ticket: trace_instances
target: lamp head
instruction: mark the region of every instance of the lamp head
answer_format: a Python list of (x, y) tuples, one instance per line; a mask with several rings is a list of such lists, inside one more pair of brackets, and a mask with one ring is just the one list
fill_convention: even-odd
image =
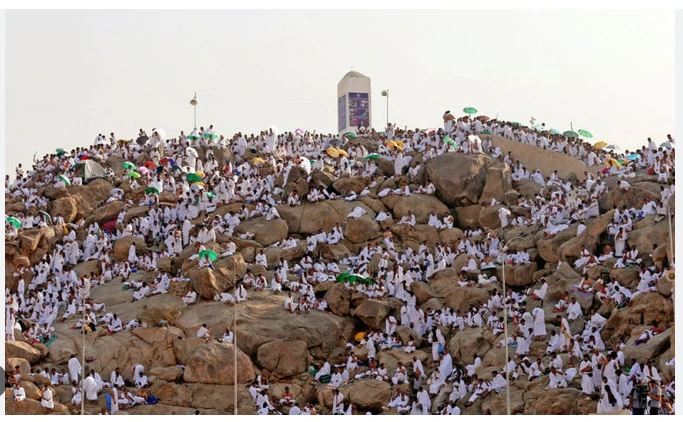
[(388, 90), (383, 90), (381, 93), (381, 95), (387, 97), (389, 93)]
[(196, 106), (198, 103), (196, 95), (196, 92), (193, 98), (190, 102), (190, 103), (192, 106)]

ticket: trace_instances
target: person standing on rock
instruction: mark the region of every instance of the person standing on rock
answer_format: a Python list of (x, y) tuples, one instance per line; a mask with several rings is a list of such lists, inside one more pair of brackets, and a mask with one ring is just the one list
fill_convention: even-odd
[(83, 387), (82, 389), (87, 400), (92, 403), (96, 403), (98, 399), (97, 389), (97, 385), (92, 372), (86, 377), (83, 383)]
[(49, 413), (53, 410), (54, 406), (53, 393), (52, 389), (49, 385), (45, 385), (42, 390), (41, 403), (45, 413)]
[(579, 366), (579, 372), (582, 376), (581, 386), (584, 396), (586, 400), (590, 399), (590, 395), (594, 393), (596, 389), (593, 380), (593, 370), (594, 372), (593, 364), (589, 358), (589, 354), (584, 354), (581, 362)]
[(68, 366), (71, 380), (78, 380), (83, 369), (79, 360), (74, 354), (72, 354), (68, 362)]
[(559, 352), (563, 353), (568, 351), (569, 343), (571, 339), (571, 331), (568, 320), (557, 314), (556, 319), (560, 326), (559, 343)]
[(332, 414), (334, 415), (338, 415), (343, 414), (344, 410), (344, 396), (337, 387), (334, 391), (333, 397), (333, 401)]
[(533, 334), (537, 341), (544, 341), (547, 333), (545, 325), (545, 313), (542, 308), (538, 307), (533, 309), (531, 313), (533, 317)]
[(511, 212), (506, 208), (505, 207), (501, 207), (498, 211), (498, 215), (501, 223), (501, 228), (506, 228), (509, 224), (509, 217), (511, 216)]

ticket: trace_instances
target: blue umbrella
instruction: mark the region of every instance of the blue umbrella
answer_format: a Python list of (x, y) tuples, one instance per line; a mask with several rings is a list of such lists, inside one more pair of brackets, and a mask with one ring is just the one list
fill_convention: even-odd
[(673, 144), (667, 141), (660, 144), (660, 148), (661, 147), (669, 149), (673, 148)]
[(626, 158), (630, 161), (632, 161), (637, 160), (641, 158), (639, 154), (633, 153)]

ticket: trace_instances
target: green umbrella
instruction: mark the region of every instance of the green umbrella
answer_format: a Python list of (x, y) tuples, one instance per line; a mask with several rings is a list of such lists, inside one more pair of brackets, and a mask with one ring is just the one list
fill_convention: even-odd
[(197, 140), (201, 138), (197, 135), (195, 134), (191, 134), (187, 136), (187, 138), (193, 140)]
[(56, 154), (59, 156), (65, 153), (65, 150), (61, 148), (59, 148), (56, 150)]
[(311, 165), (315, 164), (316, 160), (312, 159), (309, 159), (309, 161)]
[(467, 107), (463, 109), (463, 112), (467, 114), (475, 114), (479, 111), (475, 108), (471, 107)]
[(195, 173), (191, 173), (186, 176), (186, 180), (189, 182), (194, 183), (199, 182), (201, 181), (201, 177)]
[(211, 250), (204, 250), (199, 252), (199, 257), (200, 259), (204, 257), (204, 256), (208, 256), (210, 262), (212, 262), (216, 260), (217, 258), (217, 253)]
[(348, 137), (346, 138), (352, 139), (356, 138), (356, 135), (352, 132), (348, 132), (343, 135), (343, 136)]
[(213, 198), (215, 197), (215, 193), (211, 192), (206, 192), (205, 195), (209, 198)]
[(65, 185), (69, 186), (71, 185), (69, 179), (65, 176), (60, 174), (59, 176), (58, 174), (58, 179), (64, 182), (65, 184)]
[(573, 131), (566, 131), (562, 134), (565, 136), (571, 138), (579, 138), (579, 134)]
[(204, 136), (205, 139), (217, 139), (218, 137), (218, 135), (214, 133), (205, 133)]
[(375, 159), (379, 159), (380, 157), (381, 156), (377, 153), (372, 153), (364, 157), (366, 160)]
[(386, 132), (384, 131), (380, 131), (382, 132), (378, 132), (379, 135), (386, 136)]
[(150, 195), (150, 194), (154, 194), (158, 195), (160, 193), (158, 189), (155, 187), (149, 186), (151, 187), (147, 187), (145, 191), (145, 194)]
[(130, 162), (127, 161), (122, 163), (122, 167), (129, 170), (135, 170), (137, 169), (136, 165)]
[(562, 132), (557, 131), (559, 130), (554, 129), (550, 129), (550, 133), (553, 135), (557, 135), (561, 133)]
[(52, 221), (51, 217), (47, 212), (43, 211), (38, 211), (43, 215), (44, 215), (50, 224), (52, 223)]
[(6, 221), (13, 225), (15, 228), (19, 228), (21, 227), (21, 223), (17, 218), (13, 217), (7, 217)]
[(516, 126), (520, 126), (520, 123), (518, 122), (511, 122), (511, 124)]
[(349, 273), (339, 273), (336, 278), (336, 282), (341, 283), (345, 283), (350, 275)]
[(134, 171), (131, 171), (127, 173), (127, 176), (134, 179), (140, 178), (141, 176), (140, 174)]
[(585, 130), (581, 129), (579, 131), (578, 129), (578, 134), (586, 138), (591, 138), (594, 136), (589, 132)]
[(445, 143), (446, 143), (453, 146), (455, 148), (457, 148), (457, 146), (456, 142), (452, 139), (448, 137), (444, 137), (443, 139)]

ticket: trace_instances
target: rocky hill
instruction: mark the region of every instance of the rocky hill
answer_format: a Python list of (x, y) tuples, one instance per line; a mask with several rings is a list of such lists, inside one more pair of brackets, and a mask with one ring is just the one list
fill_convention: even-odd
[[(544, 276), (550, 289), (542, 302), (528, 296), (526, 309), (543, 308), (548, 332), (558, 329), (554, 306), (583, 276), (572, 264), (581, 256), (582, 245), (597, 255), (612, 241), (607, 232), (614, 206), (641, 207), (647, 191), (657, 195), (661, 191), (656, 177), (641, 171), (630, 182), (635, 189), (620, 193), (615, 176), (606, 177), (608, 192), (599, 202), (600, 216), (586, 220), (586, 230), (577, 238), (577, 223), (549, 238), (539, 224), (501, 228), (498, 209), (506, 206), (514, 216), (530, 217), (528, 209), (518, 205), (519, 198), (551, 197), (553, 190), (528, 181), (512, 182), (510, 167), (488, 156), (447, 153), (428, 162), (413, 179), (405, 175), (395, 177), (393, 162), (380, 157), (378, 175), (335, 178), (332, 167), (313, 171), (309, 178), (299, 166), (291, 169), (285, 191), (305, 195), (314, 187), (331, 187), (342, 195), (369, 188), (371, 194), (351, 202), (340, 198), (294, 206), (278, 205), (279, 219), (253, 218), (241, 222), (233, 236), (219, 235), (205, 247), (221, 254), (230, 240), (237, 245), (237, 254), (217, 259), (211, 268), (198, 268), (198, 260), (188, 260), (197, 251), (189, 245), (177, 256), (157, 259), (157, 269), (188, 278), (189, 282), (172, 281), (168, 293), (134, 301), (120, 277), (92, 288), (90, 299), (126, 322), (138, 318), (142, 326), (110, 335), (103, 328), (85, 335), (85, 362), (106, 380), (117, 366), (127, 381), (133, 380), (132, 365), (143, 364), (151, 384), (146, 392), (160, 399), (156, 405), (138, 406), (119, 412), (130, 414), (192, 414), (198, 408), (202, 414), (232, 414), (237, 404), (239, 414), (254, 414), (258, 410), (247, 389), (258, 373), (268, 378), (271, 403), (276, 403), (287, 385), (299, 404), (314, 403), (319, 414), (331, 414), (333, 387), (315, 382), (309, 366), (346, 359), (348, 342), (362, 361), (368, 352), (353, 339), (357, 333), (382, 328), (390, 315), (400, 321), (401, 300), (394, 298), (370, 298), (331, 281), (315, 285), (316, 296), (327, 300), (329, 312), (292, 313), (282, 307), (288, 292), (248, 291), (248, 300), (233, 306), (214, 301), (214, 295), (232, 290), (248, 269), (270, 281), (280, 257), (295, 265), (306, 253), (305, 237), (341, 225), (344, 238), (335, 245), (319, 244), (312, 256), (332, 261), (358, 254), (364, 247), (392, 234), (397, 250), (458, 244), (468, 230), (486, 227), (513, 250), (529, 253), (530, 263), (504, 266), (507, 285), (519, 292), (540, 287)], [(655, 290), (641, 295), (626, 306), (601, 301), (595, 294), (576, 295), (585, 316), (594, 310), (607, 319), (601, 335), (609, 351), (623, 337), (625, 361), (653, 359), (665, 383), (674, 380), (674, 367), (665, 364), (674, 357), (675, 338), (672, 271), (657, 281)], [(146, 185), (132, 189), (119, 156), (111, 155), (101, 162), (116, 170), (116, 177), (96, 179), (84, 186), (36, 186), (37, 179), (27, 182), (49, 201), (45, 209), (53, 218), (60, 214), (67, 224), (84, 219), (85, 224), (74, 230), (81, 246), (90, 223), (106, 224), (126, 210), (126, 223), (148, 214), (150, 207), (143, 204)], [(583, 400), (580, 375), (565, 389), (548, 389), (548, 374), (531, 381), (522, 376), (509, 386), (513, 414), (595, 414), (598, 400)], [(21, 367), (24, 374), (38, 373), (40, 368), (64, 368), (72, 353), (79, 357), (83, 348), (81, 330), (72, 329), (77, 317), (54, 322), (56, 338), (49, 345), (25, 343), (21, 332), (5, 344), (6, 368)], [(414, 281), (410, 288), (422, 310), (449, 308), (466, 313), (470, 306), (485, 303), (500, 283), (462, 286), (456, 282), (461, 270), (467, 263), (468, 255), (460, 254), (451, 265), (425, 281)], [(489, 329), (440, 326), (455, 365), (472, 365), (476, 353), (483, 362), (475, 372), (486, 381), (505, 366), (503, 335), (493, 335)], [(5, 286), (14, 292), (19, 286), (12, 273), (21, 265), (32, 268), (64, 241), (65, 233), (51, 226), (22, 229), (5, 244)], [(655, 223), (655, 215), (635, 220), (627, 244), (638, 249), (645, 265), (662, 268), (672, 261), (667, 219)], [(367, 379), (354, 380), (339, 388), (358, 413), (397, 414), (396, 410), (385, 408), (395, 390), (402, 389), (415, 397), (410, 385)], [(431, 344), (408, 327), (399, 327), (398, 334), (405, 345), (411, 334), (418, 340), (418, 350), (412, 355), (400, 349), (378, 350), (377, 358), (392, 376), (399, 362), (411, 368), (413, 355), (423, 360), (428, 377), (433, 373)], [(42, 414), (40, 388), (51, 381), (39, 375), (25, 375), (20, 379), (28, 397), (20, 408), (13, 402), (11, 389), (5, 391), (6, 414)], [(592, 281), (605, 274), (634, 292), (639, 282), (639, 267), (616, 268), (614, 257), (591, 268), (587, 273)], [(110, 252), (113, 262), (127, 261), (130, 245), (134, 243), (138, 254), (166, 250), (158, 239), (130, 236), (116, 239)], [(468, 407), (459, 404), (464, 415), (505, 414), (505, 394), (491, 394)], [(208, 217), (223, 216), (231, 210), (254, 209), (254, 203), (238, 202), (224, 205), (193, 220), (191, 235), (196, 235)], [(197, 329), (205, 323), (216, 336), (230, 326), (236, 334), (237, 364), (233, 345), (196, 338)], [(54, 386), (56, 403), (52, 413), (75, 414), (81, 409), (71, 403), (72, 392), (69, 386)], [(430, 181), (436, 187), (436, 195), (377, 196), (384, 189), (407, 185), (414, 191)], [(40, 209), (5, 193), (7, 215), (39, 215)], [(98, 260), (89, 260), (72, 267), (78, 276), (102, 273)], [(453, 215), (455, 228), (439, 230), (427, 224), (433, 210), (440, 218)], [(529, 356), (532, 362), (539, 356), (547, 365), (547, 340), (531, 342)], [(432, 400), (432, 414), (447, 402), (453, 385), (448, 382)], [(635, 345), (641, 333), (659, 323), (666, 329), (645, 344)], [(153, 282), (158, 272), (139, 270), (127, 280)], [(186, 307), (181, 300), (191, 286), (199, 293), (199, 302)], [(197, 148), (201, 157), (210, 149), (223, 159), (232, 155), (230, 148)], [(160, 205), (178, 203), (179, 197), (174, 191), (159, 194)], [(86, 403), (86, 412), (94, 414), (106, 405), (102, 393), (98, 403)], [(123, 189), (123, 200), (104, 204), (113, 188)], [(295, 248), (283, 249), (275, 245), (291, 236), (299, 242)], [(397, 223), (410, 211), (417, 218), (415, 227)], [(263, 248), (269, 267), (254, 264), (256, 253)], [(571, 322), (572, 333), (581, 333), (586, 322), (583, 318)], [(366, 212), (362, 217), (350, 221), (347, 216), (358, 206)], [(566, 366), (578, 366), (566, 353), (560, 354)], [(139, 165), (149, 159), (149, 149), (134, 161)], [(379, 222), (374, 219), (383, 211), (393, 218)], [(370, 261), (369, 270), (377, 269), (380, 254)], [(259, 170), (263, 176), (275, 171), (266, 164)], [(27, 287), (35, 275), (30, 269), (24, 276)], [(366, 143), (371, 151), (372, 141), (359, 137), (353, 143)], [(467, 272), (468, 279), (477, 280), (479, 270)], [(250, 241), (237, 237), (245, 232), (255, 235)], [(492, 273), (502, 280), (502, 266)], [(661, 245), (648, 256), (652, 244)], [(481, 241), (486, 233), (472, 237)], [(499, 205), (488, 206), (493, 198)], [(413, 153), (416, 163), (422, 157)]]

